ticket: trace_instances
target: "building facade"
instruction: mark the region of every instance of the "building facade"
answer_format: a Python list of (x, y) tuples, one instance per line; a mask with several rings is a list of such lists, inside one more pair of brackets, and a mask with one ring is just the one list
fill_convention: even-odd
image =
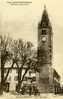
[(56, 94), (59, 93), (61, 93), (61, 83), (60, 82), (61, 78), (57, 71), (54, 69), (53, 70), (53, 79), (54, 91)]
[[(54, 70), (52, 66), (52, 62), (53, 50), (53, 38), (52, 27), (49, 19), (48, 14), (46, 10), (46, 8), (45, 6), (41, 20), (38, 25), (38, 64), (39, 72), (37, 80), (40, 91), (41, 92), (46, 92), (44, 93), (53, 92), (55, 91), (55, 82), (58, 83), (59, 81), (58, 77), (58, 73), (56, 73), (56, 76)], [(57, 80), (54, 80), (55, 79)]]

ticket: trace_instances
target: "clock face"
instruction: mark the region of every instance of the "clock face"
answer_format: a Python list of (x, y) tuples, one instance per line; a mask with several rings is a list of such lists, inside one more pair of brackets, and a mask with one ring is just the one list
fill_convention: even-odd
[(45, 36), (41, 38), (42, 42), (46, 42), (47, 38)]

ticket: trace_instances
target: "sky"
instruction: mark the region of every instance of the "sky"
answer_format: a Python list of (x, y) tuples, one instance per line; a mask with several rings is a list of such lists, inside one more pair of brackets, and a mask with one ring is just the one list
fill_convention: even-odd
[[(10, 35), (12, 38), (16, 39), (21, 38), (25, 40), (27, 40), (33, 42), (34, 46), (37, 47), (37, 38), (38, 30), (37, 26), (38, 28), (38, 23), (40, 22), (44, 8), (44, 5), (46, 5), (46, 7), (49, 17), (52, 27), (53, 31), (53, 66), (61, 76), (63, 80), (63, 12), (62, 14), (63, 6), (63, 0), (0, 0), (0, 34), (6, 35)], [(6, 2), (9, 1), (29, 1), (33, 2), (27, 5), (10, 5), (10, 4)]]

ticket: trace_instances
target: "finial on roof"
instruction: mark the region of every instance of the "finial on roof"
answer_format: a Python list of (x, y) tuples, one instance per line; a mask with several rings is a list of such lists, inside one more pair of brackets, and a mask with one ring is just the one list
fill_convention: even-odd
[(44, 5), (44, 9), (46, 9), (46, 5)]

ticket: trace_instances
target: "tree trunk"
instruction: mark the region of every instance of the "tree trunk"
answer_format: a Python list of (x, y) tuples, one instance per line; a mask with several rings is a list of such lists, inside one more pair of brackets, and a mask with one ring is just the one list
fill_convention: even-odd
[(20, 85), (21, 78), (20, 67), (18, 70), (18, 85), (15, 87), (17, 87), (16, 90), (19, 94), (20, 91), (20, 88), (19, 83)]
[(3, 93), (4, 87), (4, 71), (5, 59), (5, 55), (1, 55), (1, 89)]
[(4, 80), (4, 65), (1, 61), (1, 89), (3, 93)]
[[(18, 87), (18, 91), (16, 92), (20, 92), (20, 89), (22, 85), (22, 83), (26, 74), (30, 68), (28, 67), (23, 75), (23, 76), (21, 80), (19, 80)], [(21, 75), (20, 74), (20, 76), (21, 76)]]
[(24, 62), (18, 70), (18, 84), (16, 89), (18, 90), (16, 90), (19, 94), (20, 91), (21, 86), (20, 88), (20, 86), (22, 74), (22, 70), (24, 65)]
[(8, 76), (10, 71), (13, 67), (14, 65), (14, 61), (11, 66), (11, 68), (9, 68), (7, 73), (4, 79), (4, 82), (6, 82)]

